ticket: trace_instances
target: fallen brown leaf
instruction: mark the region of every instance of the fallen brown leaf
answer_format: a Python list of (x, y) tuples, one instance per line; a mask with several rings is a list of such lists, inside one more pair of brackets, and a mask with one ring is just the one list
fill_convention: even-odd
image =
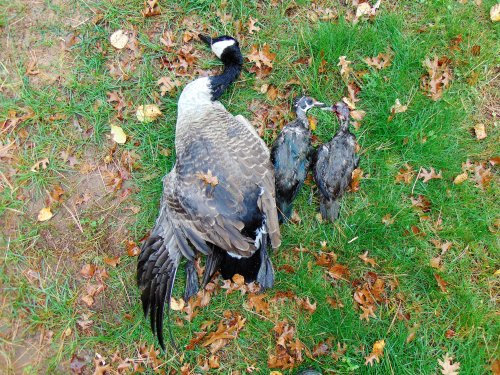
[(381, 357), (383, 356), (383, 350), (385, 346), (385, 341), (383, 340), (377, 340), (373, 345), (372, 351), (368, 357), (365, 357), (365, 365), (369, 365), (371, 366), (373, 365), (373, 361), (379, 362)]
[(453, 363), (453, 356), (448, 355), (450, 354), (445, 354), (442, 360), (438, 359), (438, 362), (441, 367), (441, 374), (444, 375), (457, 375), (459, 374), (458, 370), (460, 369), (460, 364), (459, 362)]

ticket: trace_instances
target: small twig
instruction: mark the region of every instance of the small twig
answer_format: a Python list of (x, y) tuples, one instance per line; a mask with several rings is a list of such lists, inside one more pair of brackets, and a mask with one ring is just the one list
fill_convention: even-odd
[(83, 233), (84, 233), (83, 229), (79, 221), (68, 207), (62, 202), (61, 203), (66, 210), (68, 211), (72, 218), (75, 222), (82, 234)]
[(391, 323), (386, 333), (386, 337), (387, 336), (393, 326), (398, 313), (401, 306), (401, 302), (400, 302), (397, 308)]
[(422, 169), (422, 168), (421, 166), (417, 174), (412, 188), (411, 195), (413, 195), (414, 191), (414, 189), (418, 180), (420, 173)]
[(353, 238), (349, 241), (348, 240), (348, 244), (349, 244), (355, 241), (360, 237), (358, 236), (357, 236)]
[(130, 305), (132, 305), (132, 303), (126, 287), (121, 276), (119, 276), (119, 279), (122, 284), (126, 294), (129, 304)]

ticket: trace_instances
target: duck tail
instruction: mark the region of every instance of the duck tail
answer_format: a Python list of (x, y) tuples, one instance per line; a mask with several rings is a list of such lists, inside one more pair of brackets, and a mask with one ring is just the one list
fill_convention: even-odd
[(320, 210), (323, 220), (327, 220), (332, 222), (338, 219), (340, 211), (340, 200), (336, 199), (329, 200), (323, 197), (321, 197), (320, 202)]

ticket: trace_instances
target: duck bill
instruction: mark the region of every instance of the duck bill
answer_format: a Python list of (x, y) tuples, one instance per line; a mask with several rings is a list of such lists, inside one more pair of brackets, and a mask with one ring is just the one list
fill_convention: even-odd
[(200, 40), (201, 40), (205, 43), (210, 46), (213, 44), (213, 39), (209, 36), (201, 34), (198, 35), (198, 36)]

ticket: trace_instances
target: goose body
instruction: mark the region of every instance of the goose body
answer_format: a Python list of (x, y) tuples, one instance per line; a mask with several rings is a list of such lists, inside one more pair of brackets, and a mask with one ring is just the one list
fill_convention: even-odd
[(340, 127), (338, 131), (331, 141), (318, 148), (315, 157), (314, 171), (313, 175), (319, 189), (320, 199), (320, 209), (323, 219), (333, 221), (337, 219), (339, 215), (341, 198), (349, 186), (352, 180), (352, 172), (357, 168), (359, 160), (355, 153), (356, 143), (356, 137), (349, 130), (349, 110), (344, 103), (338, 103), (332, 108), (337, 114), (340, 121)]
[(293, 202), (300, 190), (306, 178), (310, 167), (313, 154), (313, 148), (311, 142), (311, 132), (309, 128), (309, 123), (306, 114), (309, 109), (315, 106), (324, 105), (311, 98), (304, 96), (295, 101), (294, 108), (297, 115), (296, 119), (285, 126), (278, 136), (271, 150), (271, 160), (273, 164), (275, 172), (276, 199), (278, 212), (278, 216), (280, 223), (291, 218), (293, 206)]
[(206, 255), (206, 264), (203, 284), (207, 283), (217, 270), (230, 277), (232, 272), (240, 271), (245, 277), (255, 279), (265, 288), (272, 287), (274, 280), (274, 272), (267, 253), (268, 244), (274, 248), (280, 246), (280, 234), (275, 201), (274, 174), (269, 157), (269, 151), (249, 122), (241, 116), (232, 116), (217, 99), (241, 71), (242, 58), (237, 42), (232, 38), (223, 36), (215, 39), (199, 36), (210, 45), (214, 53), (224, 62), (225, 70), (220, 76), (200, 78), (188, 84), (179, 97), (175, 144), (177, 159), (175, 165), (163, 180), (164, 187), (160, 205), (160, 213), (150, 236), (143, 245), (138, 263), (138, 283), (142, 293), (141, 297), (145, 314), (150, 315), (152, 331), (157, 335), (160, 345), (164, 348), (162, 329), (165, 301), (170, 307), (170, 299), (177, 269), (182, 258), (186, 258), (187, 279), (185, 296), (186, 300), (198, 290), (198, 280), (193, 264), (196, 252)]

